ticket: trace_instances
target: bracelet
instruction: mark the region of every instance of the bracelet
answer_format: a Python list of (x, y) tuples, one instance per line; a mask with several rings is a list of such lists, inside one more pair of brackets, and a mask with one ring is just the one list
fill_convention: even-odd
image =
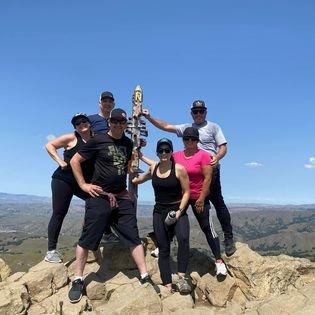
[(181, 208), (177, 210), (180, 211), (181, 214), (185, 209), (184, 208)]

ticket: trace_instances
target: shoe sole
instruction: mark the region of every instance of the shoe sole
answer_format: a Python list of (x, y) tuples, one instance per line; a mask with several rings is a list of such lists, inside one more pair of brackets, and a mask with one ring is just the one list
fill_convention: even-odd
[(191, 293), (191, 290), (186, 289), (188, 290), (183, 290), (181, 291), (179, 290), (180, 295), (187, 295)]
[(82, 298), (83, 294), (80, 294), (82, 295), (78, 298), (80, 299), (74, 300), (70, 300), (70, 299), (69, 297), (69, 302), (73, 304), (76, 303), (78, 303)]
[(225, 252), (226, 256), (229, 257), (233, 255), (236, 251), (236, 248), (234, 251), (230, 252)]
[(46, 258), (44, 258), (45, 261), (51, 263), (62, 263), (62, 260), (58, 261), (52, 261)]

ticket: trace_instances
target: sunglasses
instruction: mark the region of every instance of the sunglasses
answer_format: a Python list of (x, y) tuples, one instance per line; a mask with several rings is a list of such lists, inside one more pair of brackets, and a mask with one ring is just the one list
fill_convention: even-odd
[(126, 124), (127, 120), (125, 119), (117, 119), (111, 118), (110, 121), (110, 123), (115, 124), (119, 124), (121, 125)]
[(74, 124), (75, 126), (79, 126), (82, 122), (83, 124), (86, 123), (90, 122), (86, 119), (79, 119), (75, 121)]
[(196, 109), (192, 110), (192, 112), (194, 115), (199, 114), (204, 114), (206, 110), (204, 109)]
[(194, 141), (198, 141), (200, 140), (194, 137), (183, 137), (183, 140), (186, 141), (191, 141), (196, 142)]
[(168, 148), (162, 148), (157, 151), (159, 155), (160, 154), (167, 153), (171, 153), (172, 151)]

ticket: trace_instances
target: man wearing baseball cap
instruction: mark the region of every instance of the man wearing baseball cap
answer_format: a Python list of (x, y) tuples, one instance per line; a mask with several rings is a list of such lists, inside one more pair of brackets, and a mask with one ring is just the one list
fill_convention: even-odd
[[(136, 210), (126, 188), (126, 181), (128, 169), (130, 167), (133, 147), (132, 142), (124, 133), (127, 126), (127, 116), (124, 110), (118, 108), (111, 111), (109, 117), (109, 131), (105, 134), (99, 134), (90, 139), (73, 157), (70, 163), (74, 174), (80, 188), (91, 196), (86, 201), (84, 225), (82, 231), (76, 250), (76, 264), (75, 277), (68, 295), (71, 303), (79, 302), (82, 297), (83, 291), (83, 273), (87, 258), (88, 250), (96, 251), (98, 247), (104, 232), (110, 222), (119, 235), (121, 243), (130, 248), (131, 254), (138, 268), (140, 275), (140, 284), (150, 283), (158, 291), (148, 274), (145, 260), (144, 251), (139, 236), (136, 215)], [(86, 183), (82, 173), (81, 164), (85, 161), (94, 159), (95, 167), (91, 183)]]
[(89, 116), (89, 120), (91, 121), (91, 127), (93, 131), (95, 134), (100, 133), (105, 133), (109, 130), (108, 121), (109, 115), (111, 111), (114, 107), (115, 105), (115, 101), (114, 97), (112, 93), (108, 91), (105, 91), (100, 94), (99, 102), (99, 106), (100, 110), (98, 114), (94, 114)]
[[(94, 134), (105, 133), (109, 131), (108, 119), (111, 112), (115, 105), (115, 100), (113, 95), (110, 91), (105, 91), (100, 94), (99, 101), (99, 106), (100, 110), (98, 114), (89, 115), (89, 119), (91, 123), (91, 128)], [(115, 233), (114, 234), (109, 226), (105, 231), (102, 241), (105, 242), (117, 242), (120, 240)]]
[(224, 234), (225, 253), (230, 257), (236, 250), (233, 238), (233, 234), (230, 214), (225, 204), (221, 189), (220, 176), (220, 166), (219, 161), (226, 155), (227, 149), (227, 142), (219, 125), (213, 122), (206, 120), (207, 110), (206, 103), (202, 100), (195, 100), (191, 106), (191, 115), (193, 119), (193, 123), (189, 124), (172, 125), (172, 124), (166, 122), (152, 117), (147, 109), (144, 110), (144, 115), (153, 125), (162, 130), (169, 132), (176, 133), (178, 137), (183, 137), (184, 130), (188, 127), (195, 127), (199, 132), (199, 141), (198, 146), (212, 155), (213, 174), (210, 187), (210, 193), (209, 197), (211, 202), (214, 206)]

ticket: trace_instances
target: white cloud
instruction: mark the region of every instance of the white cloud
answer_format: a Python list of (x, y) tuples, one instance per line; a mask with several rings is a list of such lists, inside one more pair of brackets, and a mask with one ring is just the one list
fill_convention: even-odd
[(264, 165), (260, 163), (255, 161), (250, 162), (246, 163), (245, 162), (245, 166), (246, 166), (250, 168), (258, 168), (263, 166)]
[(315, 169), (315, 157), (310, 157), (309, 159), (309, 163), (304, 165), (305, 168), (311, 169)]
[(47, 141), (50, 141), (55, 139), (57, 137), (55, 136), (56, 135), (50, 134), (46, 136)]

